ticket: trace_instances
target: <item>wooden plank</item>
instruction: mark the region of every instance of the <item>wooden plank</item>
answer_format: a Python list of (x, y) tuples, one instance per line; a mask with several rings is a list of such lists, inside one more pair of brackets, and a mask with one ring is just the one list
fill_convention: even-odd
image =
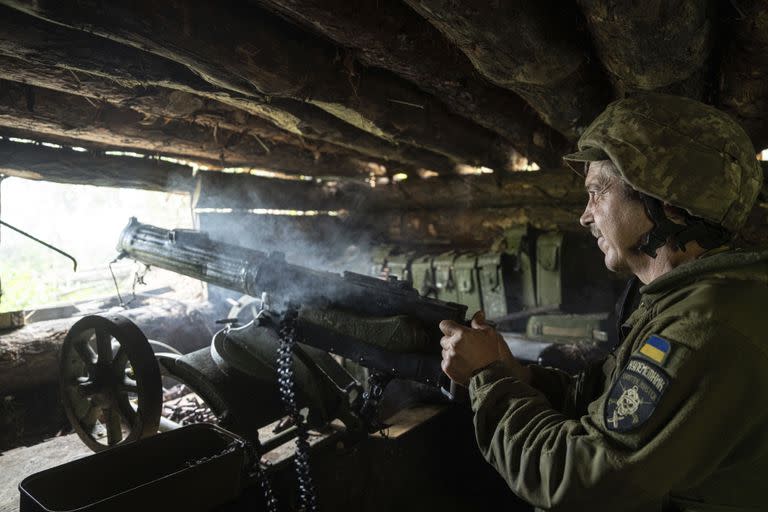
[(712, 78), (703, 68), (713, 49), (716, 29), (714, 23), (715, 12), (709, 0), (686, 0), (650, 5), (629, 0), (579, 0), (578, 4), (585, 17), (597, 55), (617, 86), (619, 95), (632, 90), (654, 90), (679, 94), (701, 99), (706, 85)]
[(453, 111), (509, 139), (517, 150), (543, 166), (557, 165), (559, 155), (568, 149), (566, 141), (538, 118), (521, 98), (507, 90), (494, 86), (478, 74), (466, 57), (458, 50), (450, 45), (436, 29), (399, 2), (382, 2), (375, 0), (348, 1), (332, 0), (260, 0), (266, 7), (290, 18), (330, 38), (343, 47), (355, 49), (355, 58), (365, 65), (389, 70), (414, 83), (423, 90), (440, 98)]
[[(330, 151), (323, 142), (358, 152), (372, 158), (387, 160), (393, 167), (402, 164), (448, 171), (454, 166), (449, 159), (431, 152), (403, 144), (397, 145), (355, 128), (311, 105), (290, 99), (266, 98), (252, 88), (242, 87), (248, 95), (208, 83), (186, 67), (156, 55), (83, 32), (45, 22), (4, 7), (0, 7), (0, 55), (27, 62), (34, 71), (25, 73), (24, 69), (11, 63), (6, 66), (12, 69), (10, 78), (32, 83), (35, 78), (49, 81), (47, 88), (57, 88), (70, 93), (104, 99), (139, 109), (144, 105), (151, 111), (166, 98), (170, 110), (180, 108), (196, 118), (205, 116), (210, 103), (203, 103), (201, 110), (193, 110), (200, 102), (179, 93), (186, 93), (232, 107), (236, 124), (247, 123), (248, 130), (255, 130), (257, 121), (249, 119), (248, 115), (264, 119), (286, 134), (286, 143), (296, 144), (316, 153)], [(73, 81), (78, 82), (76, 90), (61, 77), (72, 74)], [(154, 99), (154, 93), (164, 89), (170, 91)], [(319, 141), (320, 147), (303, 143), (307, 140)], [(274, 140), (284, 141), (275, 135)]]
[(504, 176), (500, 183), (494, 175), (456, 177), (450, 176), (422, 180), (415, 179), (373, 188), (360, 184), (344, 183), (330, 184), (304, 180), (289, 180), (266, 178), (252, 175), (199, 171), (196, 178), (189, 167), (148, 157), (140, 158), (107, 155), (99, 148), (77, 153), (68, 147), (78, 141), (57, 139), (66, 146), (60, 149), (0, 140), (0, 172), (12, 176), (63, 183), (86, 183), (97, 186), (125, 187), (187, 193), (199, 188), (197, 208), (268, 209), (314, 211), (344, 211), (350, 216), (362, 216), (382, 212), (454, 211), (475, 208), (498, 208), (529, 205), (560, 205), (581, 206), (584, 200), (582, 178), (568, 169), (514, 173)]
[(269, 122), (245, 111), (206, 97), (183, 91), (154, 86), (130, 87), (111, 79), (56, 66), (51, 62), (34, 63), (26, 60), (0, 55), (0, 76), (7, 80), (93, 99), (96, 104), (104, 101), (119, 107), (130, 108), (148, 116), (180, 120), (201, 125), (213, 130), (223, 129), (253, 136), (268, 151), (277, 144), (287, 144), (315, 154), (321, 153), (354, 155), (359, 158), (363, 155), (320, 141), (305, 140), (294, 134), (278, 128)]
[[(73, 317), (29, 324), (19, 329), (0, 333), (0, 396), (16, 391), (32, 389), (58, 380), (59, 350), (69, 329), (79, 318)], [(122, 311), (120, 314), (135, 322), (147, 337), (168, 343), (185, 352), (206, 346), (210, 342), (211, 330), (202, 319), (211, 313), (208, 304), (184, 304), (179, 302), (157, 300), (155, 304)]]
[(0, 478), (0, 512), (17, 512), (19, 508), (19, 494), (18, 485), (25, 478), (30, 475), (89, 455), (93, 453), (80, 439), (75, 433), (66, 436), (56, 437), (31, 447), (21, 447), (6, 451), (0, 454), (0, 466), (2, 470), (3, 478)]
[(433, 210), (450, 211), (477, 208), (497, 208), (513, 206), (538, 205), (583, 205), (586, 198), (583, 186), (583, 178), (569, 169), (554, 169), (546, 171), (522, 172), (508, 173), (500, 176), (492, 175), (468, 176), (444, 176), (427, 179), (410, 179), (389, 185), (377, 187), (368, 191), (362, 207), (367, 211), (406, 211)]
[(0, 80), (0, 126), (78, 139), (125, 148), (130, 148), (213, 163), (223, 166), (250, 166), (303, 174), (330, 174), (336, 176), (354, 176), (367, 175), (367, 163), (332, 154), (317, 156), (308, 151), (278, 143), (267, 149), (252, 137), (234, 131), (212, 129), (184, 122), (150, 117), (130, 109), (116, 107), (104, 102), (97, 103), (82, 97), (7, 81)]
[(347, 222), (377, 238), (407, 247), (416, 243), (430, 242), (434, 244), (442, 244), (447, 248), (454, 249), (458, 247), (488, 247), (508, 229), (519, 226), (531, 225), (541, 229), (574, 231), (585, 230), (579, 224), (579, 217), (583, 210), (583, 206), (545, 206), (542, 205), (500, 208), (477, 208), (466, 210), (449, 210), (398, 212), (380, 212), (372, 216), (350, 217)]
[(58, 149), (36, 145), (0, 140), (0, 174), (35, 180), (42, 180), (59, 183), (84, 184), (99, 186), (136, 188), (148, 190), (192, 193), (195, 184), (190, 167), (148, 158), (109, 156), (100, 151), (74, 152), (69, 146)]
[(550, 171), (516, 172), (499, 177), (492, 175), (470, 176), (447, 176), (428, 179), (412, 179), (373, 188), (359, 184), (345, 182), (321, 185), (311, 182), (287, 182), (280, 180), (265, 180), (250, 176), (215, 173), (200, 173), (201, 187), (195, 207), (200, 208), (232, 208), (236, 209), (259, 208), (272, 208), (302, 210), (337, 210), (341, 216), (347, 215), (351, 218), (389, 214), (441, 212), (447, 214), (478, 208), (487, 209), (530, 206), (555, 208), (559, 206), (575, 209), (583, 207), (586, 200), (582, 177), (568, 169), (555, 169)]
[[(70, 26), (151, 52), (187, 66), (214, 85), (246, 94), (258, 94), (303, 101), (314, 105), (358, 128), (392, 142), (397, 141), (434, 151), (456, 161), (499, 168), (507, 165), (513, 149), (504, 140), (474, 123), (449, 113), (441, 103), (402, 80), (385, 72), (352, 67), (338, 57), (338, 49), (308, 35), (254, 7), (236, 3), (226, 5), (194, 2), (186, 4), (160, 3), (150, 1), (110, 3), (109, 9), (104, 9), (96, 2), (34, 2), (6, 0), (3, 4), (39, 17)], [(183, 25), (169, 20), (184, 20)]]
[(586, 50), (590, 44), (576, 29), (579, 22), (578, 13), (573, 6), (554, 0), (532, 2), (524, 0), (496, 2), (477, 0), (458, 2), (451, 0), (405, 0), (408, 4), (438, 29), (468, 57), (481, 74), (498, 86), (507, 88), (519, 94), (549, 124), (574, 141), (583, 129), (599, 112), (609, 100), (609, 85), (600, 67)]

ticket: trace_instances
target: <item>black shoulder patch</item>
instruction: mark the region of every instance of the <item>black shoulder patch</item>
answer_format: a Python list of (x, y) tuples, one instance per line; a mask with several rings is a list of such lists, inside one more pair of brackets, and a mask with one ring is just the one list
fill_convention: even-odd
[(626, 432), (634, 429), (644, 424), (654, 411), (669, 382), (669, 376), (662, 367), (643, 357), (633, 356), (611, 388), (604, 410), (604, 422), (608, 430), (619, 432)]

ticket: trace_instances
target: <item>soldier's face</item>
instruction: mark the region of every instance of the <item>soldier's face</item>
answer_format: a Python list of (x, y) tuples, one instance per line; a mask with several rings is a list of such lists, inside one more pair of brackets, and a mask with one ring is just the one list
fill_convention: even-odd
[(597, 245), (605, 256), (605, 266), (613, 272), (634, 271), (643, 263), (644, 255), (637, 248), (642, 238), (653, 226), (641, 201), (628, 195), (619, 177), (611, 172), (613, 164), (609, 161), (591, 162), (585, 181), (585, 187), (589, 196), (586, 208), (580, 219), (581, 225), (588, 227), (597, 240)]

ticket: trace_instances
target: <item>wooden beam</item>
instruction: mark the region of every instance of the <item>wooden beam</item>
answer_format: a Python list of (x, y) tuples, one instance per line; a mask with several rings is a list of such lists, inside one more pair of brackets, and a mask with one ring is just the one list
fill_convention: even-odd
[(559, 164), (559, 155), (567, 149), (565, 139), (540, 120), (522, 99), (510, 91), (494, 86), (478, 74), (464, 55), (450, 45), (436, 29), (399, 2), (320, 0), (259, 0), (262, 5), (330, 38), (342, 47), (355, 49), (354, 57), (365, 65), (390, 70), (444, 101), (451, 110), (509, 139), (519, 152), (543, 166)]
[[(221, 129), (253, 138), (252, 142), (261, 146), (260, 151), (269, 155), (275, 147), (279, 152), (290, 151), (289, 146), (298, 154), (304, 154), (307, 158), (317, 161), (330, 159), (381, 162), (354, 150), (318, 140), (305, 139), (292, 133), (279, 129), (269, 122), (245, 111), (208, 98), (183, 91), (150, 86), (131, 88), (109, 79), (90, 74), (57, 67), (46, 67), (23, 60), (0, 55), (0, 75), (5, 79), (92, 99), (94, 105), (103, 102), (137, 111), (147, 118), (165, 118), (205, 127), (216, 135)], [(453, 167), (450, 163), (441, 162), (443, 170), (450, 172)], [(419, 162), (421, 166), (436, 162), (429, 158)], [(360, 166), (361, 175), (367, 173), (365, 166)], [(303, 172), (313, 174), (311, 165)]]
[(549, 124), (574, 141), (583, 129), (599, 112), (609, 100), (609, 85), (600, 68), (589, 56), (588, 43), (575, 29), (579, 22), (578, 13), (573, 7), (554, 0), (532, 2), (524, 0), (497, 2), (474, 0), (459, 2), (451, 0), (405, 0), (408, 4), (441, 32), (461, 50), (484, 76), (497, 85), (517, 92)]
[(254, 138), (233, 131), (210, 129), (184, 122), (150, 117), (129, 109), (115, 107), (104, 102), (96, 103), (81, 97), (6, 81), (0, 81), (0, 126), (8, 128), (62, 136), (126, 148), (131, 148), (214, 163), (223, 166), (250, 166), (309, 175), (360, 176), (368, 173), (367, 163), (332, 155), (320, 155), (318, 159), (311, 152), (284, 144), (275, 144), (268, 150)]
[(212, 192), (201, 197), (198, 206), (208, 208), (234, 207), (239, 208), (270, 208), (304, 210), (346, 210), (351, 217), (395, 212), (399, 213), (436, 211), (448, 213), (480, 208), (504, 208), (530, 206), (566, 207), (570, 209), (584, 208), (586, 198), (581, 177), (568, 169), (555, 169), (546, 171), (507, 173), (500, 182), (497, 176), (449, 176), (426, 179), (413, 179), (373, 188), (349, 182), (318, 185), (313, 182), (291, 182), (257, 179), (253, 176), (216, 173), (201, 173), (203, 189)]
[[(152, 110), (165, 102), (166, 108), (188, 111), (199, 102), (183, 93), (205, 99), (203, 106), (192, 114), (203, 120), (212, 115), (211, 106), (222, 104), (234, 109), (231, 114), (216, 106), (217, 120), (232, 118), (238, 124), (244, 123), (248, 130), (282, 142), (297, 144), (312, 151), (333, 152), (325, 142), (357, 152), (374, 159), (386, 160), (393, 169), (407, 166), (420, 167), (449, 172), (454, 165), (451, 160), (435, 153), (404, 144), (396, 145), (354, 127), (311, 105), (294, 100), (274, 98), (269, 101), (253, 92), (248, 96), (212, 85), (184, 66), (149, 53), (83, 32), (45, 22), (4, 7), (0, 7), (0, 55), (28, 63), (27, 70), (8, 61), (5, 66), (11, 68), (12, 76), (8, 79), (26, 81), (49, 80), (46, 87), (123, 104), (127, 102), (132, 108)], [(273, 134), (251, 117), (263, 118), (287, 135)], [(316, 146), (310, 141), (318, 141)]]
[(64, 183), (86, 183), (97, 186), (125, 187), (174, 192), (191, 192), (196, 189), (202, 190), (196, 207), (210, 209), (230, 208), (237, 209), (264, 209), (314, 211), (343, 211), (351, 217), (366, 217), (377, 213), (430, 211), (453, 212), (477, 208), (506, 208), (526, 206), (563, 206), (577, 209), (583, 205), (584, 197), (582, 179), (570, 170), (560, 169), (548, 171), (512, 173), (499, 182), (495, 176), (438, 177), (426, 180), (414, 179), (390, 185), (373, 188), (348, 182), (339, 183), (276, 179), (244, 174), (199, 171), (196, 178), (189, 167), (156, 159), (150, 156), (142, 158), (106, 155), (103, 147), (89, 147), (85, 153), (69, 149), (79, 141), (58, 138), (53, 140), (64, 147), (60, 149), (7, 141), (8, 136), (27, 137), (25, 133), (0, 132), (7, 140), (0, 140), (0, 173), (24, 178)]
[[(473, 123), (449, 113), (441, 103), (402, 80), (383, 72), (346, 66), (344, 60), (338, 58), (338, 49), (306, 34), (256, 8), (237, 3), (213, 4), (196, 2), (184, 4), (159, 3), (148, 0), (110, 3), (108, 10), (96, 2), (34, 2), (6, 0), (3, 4), (51, 21), (64, 24), (146, 50), (187, 66), (214, 85), (246, 94), (257, 94), (306, 101), (355, 126), (391, 142), (399, 141), (439, 153), (456, 161), (500, 169), (508, 164), (513, 149), (502, 139)], [(181, 24), (170, 20), (185, 20)]]
[[(0, 333), (0, 393), (10, 393), (21, 390), (30, 389), (58, 381), (59, 351), (69, 329), (80, 317), (37, 322), (15, 330)], [(120, 314), (135, 322), (148, 338), (165, 342), (185, 353), (206, 346), (210, 341), (210, 328), (207, 322), (202, 320), (213, 314), (210, 305), (158, 300), (153, 304), (123, 311)]]
[(729, 36), (724, 42), (723, 56), (720, 65), (719, 106), (736, 117), (743, 125), (752, 139), (757, 151), (768, 148), (768, 4), (760, 0), (740, 0), (731, 3), (733, 11), (724, 16), (725, 21), (721, 31)]
[(308, 180), (267, 178), (248, 174), (235, 174), (216, 171), (199, 171), (194, 175), (191, 167), (161, 160), (148, 156), (141, 158), (106, 154), (102, 148), (89, 148), (85, 151), (73, 151), (70, 146), (78, 141), (57, 140), (63, 147), (57, 148), (30, 143), (11, 142), (7, 132), (0, 132), (0, 174), (28, 179), (64, 183), (127, 188), (184, 193), (197, 193), (197, 208), (214, 208), (336, 211), (353, 207), (355, 203), (363, 200), (363, 194), (356, 194), (355, 190), (367, 190), (361, 186), (341, 191), (334, 187)]
[(493, 241), (510, 228), (529, 224), (540, 229), (560, 229), (568, 231), (576, 231), (583, 230), (578, 220), (583, 208), (571, 206), (565, 207), (540, 205), (533, 206), (502, 208), (478, 208), (460, 211), (449, 210), (378, 213), (372, 216), (351, 217), (346, 221), (351, 225), (363, 230), (378, 239), (407, 246), (415, 241), (422, 243), (442, 243), (447, 247), (489, 247)]
[(301, 181), (273, 179), (241, 174), (227, 174), (219, 172), (200, 172), (197, 177), (198, 198), (194, 206), (198, 209), (218, 209), (227, 208), (235, 210), (253, 210), (258, 209), (308, 211), (334, 211), (349, 208), (355, 200), (353, 194), (339, 193), (335, 187), (319, 184), (314, 181)]
[(52, 62), (37, 62), (0, 55), (0, 75), (6, 80), (22, 83), (106, 102), (116, 106), (129, 108), (150, 116), (181, 120), (211, 128), (221, 128), (248, 134), (270, 146), (275, 142), (293, 145), (318, 153), (345, 153), (341, 148), (322, 142), (317, 143), (302, 139), (296, 135), (278, 128), (266, 120), (215, 100), (183, 91), (154, 86), (130, 87), (108, 78), (61, 67), (54, 67)]
[(620, 95), (633, 90), (656, 90), (688, 95), (700, 99), (704, 91), (703, 83), (709, 78), (701, 72), (714, 44), (713, 3), (708, 0), (684, 0), (673, 2), (656, 2), (651, 4), (629, 0), (577, 0), (586, 19), (598, 56), (618, 87)]
[(437, 210), (446, 212), (480, 208), (496, 208), (549, 205), (555, 207), (561, 205), (572, 207), (583, 206), (586, 198), (583, 186), (583, 178), (568, 169), (555, 169), (550, 171), (518, 172), (504, 175), (500, 181), (497, 176), (488, 175), (478, 176), (450, 176), (427, 179), (410, 179), (391, 185), (377, 187), (368, 191), (364, 204), (365, 211), (417, 211)]
[(8, 141), (6, 132), (1, 132), (7, 140), (0, 140), (0, 174), (28, 179), (73, 184), (87, 184), (95, 186), (121, 187), (170, 192), (193, 192), (195, 183), (190, 167), (149, 158), (138, 158), (105, 155), (103, 151), (73, 151), (68, 145), (59, 149), (32, 144), (12, 142)]

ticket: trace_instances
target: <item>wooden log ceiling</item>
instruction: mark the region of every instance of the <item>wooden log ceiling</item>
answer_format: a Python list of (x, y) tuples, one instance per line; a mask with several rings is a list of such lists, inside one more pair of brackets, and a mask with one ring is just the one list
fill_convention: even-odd
[(272, 141), (288, 143), (322, 153), (331, 152), (346, 148), (375, 159), (392, 161), (402, 165), (451, 170), (452, 165), (449, 159), (419, 148), (391, 144), (332, 117), (312, 106), (295, 102), (284, 102), (279, 113), (271, 106), (231, 91), (217, 89), (183, 66), (145, 52), (84, 33), (39, 21), (3, 8), (0, 18), (0, 54), (14, 60), (5, 60), (5, 69), (10, 68), (9, 79), (34, 84), (45, 83), (47, 87), (79, 96), (84, 96), (131, 108), (164, 118), (181, 106), (182, 111), (169, 116), (183, 115), (186, 120), (193, 123), (213, 116), (212, 121), (220, 124), (222, 119), (232, 119), (240, 131), (256, 135), (268, 144)]
[(409, 5), (438, 29), (463, 52), (481, 74), (493, 83), (515, 92), (528, 102), (546, 122), (573, 141), (602, 108), (610, 97), (605, 79), (595, 61), (590, 61), (584, 49), (588, 44), (585, 34), (577, 32), (579, 14), (575, 6), (557, 0), (489, 2), (482, 1), (456, 2), (449, 0), (406, 0)]
[(278, 110), (284, 104), (278, 100), (298, 101), (313, 105), (357, 128), (390, 142), (400, 142), (441, 154), (456, 161), (505, 168), (513, 147), (499, 136), (447, 111), (442, 102), (422, 92), (412, 84), (389, 73), (374, 69), (358, 70), (348, 68), (336, 47), (319, 40), (310, 40), (293, 26), (236, 2), (211, 4), (200, 2), (181, 3), (140, 1), (110, 3), (107, 10), (98, 2), (67, 5), (62, 3), (14, 5), (42, 17), (146, 51), (184, 65), (215, 86), (243, 94), (258, 102), (269, 102)]
[[(458, 211), (480, 207), (493, 208), (532, 206), (561, 206), (576, 208), (583, 205), (585, 195), (581, 186), (581, 179), (576, 173), (551, 170), (511, 174), (500, 185), (494, 176), (465, 177), (454, 176), (439, 180), (440, 186), (436, 187), (433, 180), (409, 180), (392, 187), (365, 188), (364, 184), (349, 181), (327, 182), (319, 186), (315, 181), (271, 179), (247, 174), (233, 174), (202, 170), (194, 176), (191, 167), (152, 158), (123, 157), (106, 155), (104, 149), (94, 149), (84, 152), (73, 151), (69, 147), (55, 148), (0, 140), (0, 174), (61, 183), (86, 183), (98, 186), (118, 186), (175, 192), (192, 192), (199, 186), (219, 192), (203, 199), (196, 206), (208, 208), (239, 208), (296, 209), (300, 197), (302, 210), (345, 210), (372, 215), (389, 210), (407, 211), (424, 210)], [(30, 137), (29, 132), (12, 132), (18, 138)], [(67, 140), (51, 139), (65, 144)]]
[[(255, 208), (302, 208), (356, 212), (342, 223), (364, 227), (380, 221), (394, 237), (451, 234), (450, 224), (459, 220), (496, 232), (511, 221), (577, 226), (572, 220), (582, 207), (582, 186), (577, 175), (561, 168), (560, 155), (572, 148), (582, 129), (609, 101), (644, 89), (676, 93), (711, 102), (741, 120), (759, 150), (768, 146), (768, 3), (758, 0), (661, 0), (489, 1), (409, 0), (263, 0), (204, 2), (129, 0), (0, 0), (0, 136), (0, 169), (7, 174), (62, 181), (188, 191), (203, 182), (227, 192), (208, 202), (230, 201)], [(118, 160), (103, 153), (109, 148), (181, 157), (211, 169), (194, 178), (189, 168), (151, 158)], [(252, 167), (319, 179), (276, 182), (250, 175), (209, 174), (226, 167)], [(86, 155), (29, 144), (14, 148), (8, 134), (90, 148)], [(455, 176), (465, 165), (494, 169), (492, 176)], [(544, 169), (535, 173), (510, 172), (523, 156)], [(389, 178), (389, 186), (365, 186), (371, 174)], [(409, 180), (393, 184), (395, 173), (407, 173)], [(477, 237), (454, 230), (455, 237)]]

